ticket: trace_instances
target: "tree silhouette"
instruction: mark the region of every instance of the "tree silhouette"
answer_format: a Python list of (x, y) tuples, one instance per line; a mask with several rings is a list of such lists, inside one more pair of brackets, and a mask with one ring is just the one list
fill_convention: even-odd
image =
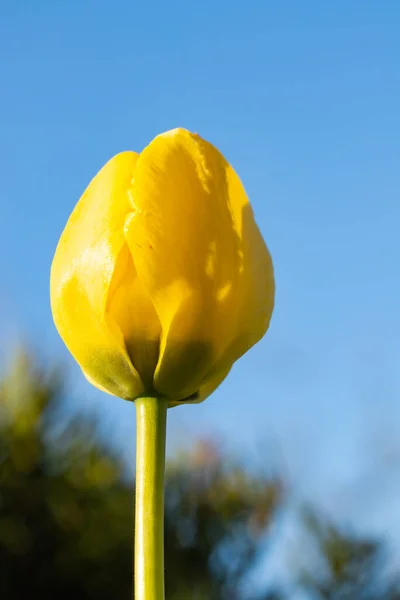
[(400, 582), (396, 576), (390, 577), (387, 571), (387, 553), (384, 544), (376, 540), (363, 538), (351, 533), (327, 520), (315, 511), (308, 510), (305, 514), (305, 521), (310, 538), (316, 549), (320, 564), (312, 571), (304, 572), (300, 580), (303, 588), (309, 592), (311, 598), (321, 600), (400, 600)]

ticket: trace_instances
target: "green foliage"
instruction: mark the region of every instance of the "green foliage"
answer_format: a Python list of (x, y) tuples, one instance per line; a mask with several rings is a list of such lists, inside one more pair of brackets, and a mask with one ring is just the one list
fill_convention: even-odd
[(130, 504), (132, 492), (122, 479), (121, 467), (110, 451), (90, 442), (93, 437), (92, 424), (77, 421), (69, 423), (56, 435), (56, 428), (60, 427), (62, 387), (59, 377), (45, 375), (34, 368), (26, 356), (20, 356), (3, 382), (0, 392), (1, 417), (0, 426), (0, 569), (0, 588), (7, 599), (32, 598), (130, 598), (131, 543), (130, 536), (132, 515)]
[[(130, 599), (132, 586), (133, 488), (124, 476), (119, 457), (98, 440), (95, 423), (78, 417), (65, 423), (62, 403), (63, 391), (62, 378), (39, 369), (22, 353), (2, 379), (0, 392), (0, 590), (7, 600), (26, 598), (57, 599)], [(224, 457), (211, 444), (199, 444), (189, 453), (178, 457), (167, 467), (166, 508), (166, 580), (167, 598), (171, 600), (217, 600), (243, 598), (239, 591), (242, 579), (252, 567), (264, 533), (279, 502), (282, 487), (277, 480), (250, 475)]]
[[(63, 400), (64, 393), (62, 376), (37, 367), (26, 355), (20, 354), (3, 377), (0, 386), (0, 597), (9, 600), (31, 599), (56, 600), (129, 600), (132, 595), (133, 484), (126, 480), (120, 457), (98, 437), (96, 422), (80, 417), (66, 419)], [(259, 589), (259, 595), (251, 598), (244, 593), (242, 584), (254, 567), (282, 497), (282, 485), (278, 478), (267, 478), (250, 472), (209, 443), (198, 443), (193, 449), (176, 456), (167, 466), (165, 542), (167, 600), (289, 600), (291, 595), (269, 589)], [(377, 541), (358, 537), (324, 519), (314, 511), (308, 511), (305, 518), (307, 537), (304, 554), (315, 552), (313, 567), (299, 577), (298, 589), (308, 600), (400, 600), (400, 582), (388, 574), (385, 547)]]

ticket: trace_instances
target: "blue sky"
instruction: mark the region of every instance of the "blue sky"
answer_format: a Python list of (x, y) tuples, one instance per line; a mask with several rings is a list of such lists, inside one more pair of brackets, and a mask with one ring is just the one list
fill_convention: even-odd
[[(127, 457), (134, 457), (134, 407), (92, 390), (68, 356), (53, 327), (48, 300), (49, 269), (56, 243), (71, 210), (92, 176), (110, 156), (124, 149), (141, 150), (157, 133), (179, 126), (194, 130), (217, 145), (238, 171), (248, 190), (260, 227), (274, 256), (277, 286), (276, 309), (268, 336), (239, 362), (225, 384), (203, 406), (174, 409), (169, 415), (170, 445), (199, 434), (222, 436), (227, 445), (266, 466), (274, 460), (283, 466), (299, 498), (313, 496), (334, 513), (380, 531), (400, 520), (400, 483), (394, 475), (398, 469), (400, 414), (399, 392), (400, 324), (399, 312), (400, 201), (400, 4), (394, 1), (340, 0), (333, 2), (248, 0), (141, 2), (23, 0), (0, 4), (0, 207), (0, 323), (5, 344), (22, 335), (49, 357), (58, 357), (69, 365), (74, 402), (104, 415), (104, 429), (126, 447)], [(383, 479), (379, 499), (372, 489)]]

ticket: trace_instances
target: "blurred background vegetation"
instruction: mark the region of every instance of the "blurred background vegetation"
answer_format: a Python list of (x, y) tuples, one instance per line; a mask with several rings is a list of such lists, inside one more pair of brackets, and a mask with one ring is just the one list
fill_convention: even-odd
[[(100, 436), (97, 422), (81, 415), (67, 417), (64, 410), (65, 380), (62, 372), (45, 369), (28, 353), (20, 352), (8, 368), (4, 367), (0, 387), (0, 597), (9, 600), (31, 599), (106, 599), (127, 600), (131, 598), (134, 483), (126, 472), (120, 455)], [(279, 520), (289, 494), (283, 476), (251, 470), (234, 456), (228, 456), (215, 444), (200, 440), (170, 459), (167, 468), (166, 509), (166, 584), (168, 600), (293, 600), (298, 598), (314, 600), (400, 600), (400, 577), (389, 568), (387, 549), (380, 540), (360, 538), (340, 523), (332, 523), (314, 506), (301, 507), (297, 516), (302, 527), (303, 541), (288, 584), (277, 590), (267, 576), (269, 548), (279, 533)], [(308, 567), (304, 567), (303, 554), (309, 556)]]

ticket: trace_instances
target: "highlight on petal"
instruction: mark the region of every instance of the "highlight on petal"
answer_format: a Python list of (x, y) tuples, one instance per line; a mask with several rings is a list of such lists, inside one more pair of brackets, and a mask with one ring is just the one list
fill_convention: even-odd
[(92, 180), (74, 210), (60, 239), (52, 265), (50, 287), (52, 312), (57, 329), (70, 351), (92, 383), (112, 394), (128, 399), (133, 399), (143, 391), (143, 384), (130, 359), (119, 324), (113, 320), (113, 313), (106, 313), (109, 290), (120, 255), (126, 245), (123, 228), (127, 215), (133, 210), (129, 193), (137, 157), (136, 153), (124, 152), (111, 159)]
[(242, 356), (263, 337), (269, 326), (274, 306), (275, 290), (274, 271), (271, 256), (255, 221), (253, 211), (240, 178), (228, 163), (226, 170), (226, 183), (228, 190), (228, 195), (236, 230), (241, 240), (241, 252), (242, 262), (239, 275), (238, 285), (236, 320), (234, 328), (235, 334), (219, 361), (215, 365), (213, 371), (217, 373), (232, 364)]
[(125, 233), (138, 276), (154, 306), (162, 326), (160, 353), (153, 384), (157, 390), (171, 398), (185, 398), (197, 392), (205, 382), (211, 381), (221, 372), (227, 372), (237, 358), (263, 335), (268, 324), (273, 304), (273, 276), (271, 260), (254, 220), (246, 194), (237, 175), (216, 148), (183, 128), (157, 136), (142, 152), (137, 161), (132, 189), (136, 211), (126, 218)]

